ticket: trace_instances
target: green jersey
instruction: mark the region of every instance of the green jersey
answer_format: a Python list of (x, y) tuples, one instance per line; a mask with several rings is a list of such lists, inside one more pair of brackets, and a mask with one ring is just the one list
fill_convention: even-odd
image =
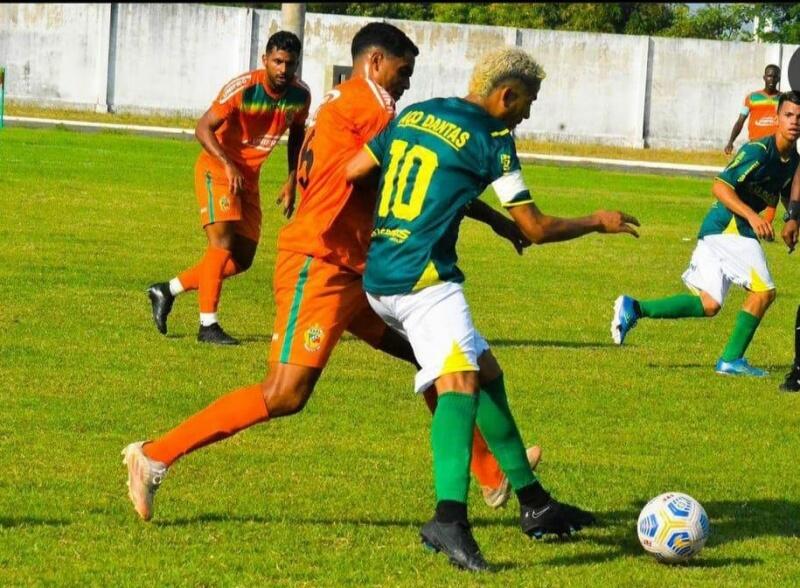
[(507, 127), (480, 107), (459, 98), (437, 98), (409, 106), (379, 135), (365, 147), (381, 166), (379, 196), (363, 282), (366, 292), (381, 295), (408, 293), (442, 282), (462, 282), (465, 278), (457, 266), (456, 244), (460, 224), (467, 206), (492, 184), (503, 206), (512, 206), (532, 201), (523, 180), (513, 138)]
[[(715, 178), (732, 188), (743, 202), (759, 213), (769, 206), (776, 207), (779, 200), (788, 201), (792, 178), (798, 165), (800, 158), (794, 149), (786, 160), (782, 159), (775, 145), (775, 137), (773, 135), (745, 143), (730, 164)], [(698, 238), (716, 234), (733, 234), (753, 238), (757, 238), (752, 228), (746, 219), (734, 214), (720, 202), (716, 201), (704, 219), (699, 232)]]

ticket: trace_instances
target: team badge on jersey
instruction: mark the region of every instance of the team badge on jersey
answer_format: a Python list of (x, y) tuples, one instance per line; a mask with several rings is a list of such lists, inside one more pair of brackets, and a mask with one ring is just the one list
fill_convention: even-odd
[(222, 196), (219, 201), (220, 209), (223, 211), (228, 211), (230, 208), (230, 201), (226, 196)]
[(324, 331), (319, 324), (314, 324), (304, 332), (304, 346), (307, 351), (311, 352), (315, 352), (319, 350), (324, 336)]

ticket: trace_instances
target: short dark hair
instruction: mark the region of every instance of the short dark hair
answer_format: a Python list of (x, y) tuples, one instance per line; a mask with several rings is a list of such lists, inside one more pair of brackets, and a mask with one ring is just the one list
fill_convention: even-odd
[(269, 37), (266, 47), (266, 53), (269, 54), (272, 49), (281, 50), (293, 53), (299, 56), (301, 52), (301, 43), (298, 37), (294, 34), (288, 31), (278, 31)]
[(403, 31), (393, 25), (382, 22), (374, 22), (368, 24), (359, 30), (354, 37), (351, 46), (351, 55), (354, 60), (368, 48), (376, 46), (385, 50), (395, 57), (404, 57), (408, 52), (416, 57), (419, 53), (419, 49)]
[(774, 64), (770, 64), (765, 67), (764, 74), (766, 74), (769, 69), (773, 69), (777, 70), (780, 74), (781, 69), (778, 65)]
[(793, 91), (786, 92), (782, 93), (779, 98), (777, 110), (780, 111), (783, 103), (788, 101), (796, 105), (800, 106), (800, 93)]

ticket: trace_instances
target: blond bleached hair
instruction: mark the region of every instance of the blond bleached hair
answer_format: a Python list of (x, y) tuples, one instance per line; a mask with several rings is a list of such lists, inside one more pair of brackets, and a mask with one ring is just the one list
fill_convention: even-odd
[(495, 50), (483, 56), (474, 69), (469, 86), (469, 93), (486, 97), (503, 82), (512, 79), (520, 80), (529, 88), (535, 88), (546, 76), (543, 67), (522, 49), (508, 47)]

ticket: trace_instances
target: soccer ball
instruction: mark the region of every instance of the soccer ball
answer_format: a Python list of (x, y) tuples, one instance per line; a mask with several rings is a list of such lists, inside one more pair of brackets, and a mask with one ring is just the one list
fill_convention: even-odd
[(640, 513), (637, 524), (638, 538), (644, 549), (654, 555), (659, 561), (667, 563), (685, 562), (698, 553), (703, 547), (710, 533), (710, 528), (707, 515), (700, 503), (686, 494), (675, 492), (669, 492), (655, 497), (646, 504)]

